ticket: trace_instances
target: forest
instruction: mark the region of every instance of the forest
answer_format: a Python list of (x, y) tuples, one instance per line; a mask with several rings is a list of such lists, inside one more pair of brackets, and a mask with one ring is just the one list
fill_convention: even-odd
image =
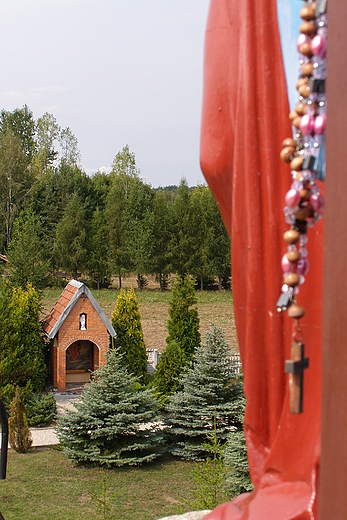
[(136, 275), (139, 290), (146, 284), (146, 275), (154, 275), (162, 290), (166, 288), (169, 275), (176, 274), (183, 277), (187, 274), (193, 275), (198, 288), (207, 288), (215, 283), (219, 289), (228, 285), (230, 274), (230, 241), (209, 188), (203, 185), (190, 188), (183, 177), (179, 186), (155, 188), (143, 181), (134, 154), (127, 144), (115, 154), (110, 173), (97, 171), (89, 177), (81, 166), (77, 139), (69, 127), (61, 129), (53, 114), (46, 113), (36, 120), (27, 105), (10, 112), (3, 109), (0, 114), (0, 252), (8, 262), (0, 261), (0, 269), (5, 271), (13, 286), (25, 286), (28, 281), (39, 289), (63, 283), (62, 279), (71, 277), (87, 279), (92, 286), (99, 288), (108, 286), (114, 279), (121, 288), (122, 277), (132, 273)]

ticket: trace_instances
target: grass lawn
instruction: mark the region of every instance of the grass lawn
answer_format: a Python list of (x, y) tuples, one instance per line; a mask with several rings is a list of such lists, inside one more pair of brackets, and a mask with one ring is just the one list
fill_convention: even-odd
[[(168, 314), (168, 305), (171, 298), (171, 291), (159, 292), (153, 282), (149, 288), (142, 291), (136, 290), (140, 311), (145, 344), (147, 348), (155, 348), (162, 352), (166, 345)], [(212, 323), (223, 328), (232, 351), (238, 351), (236, 332), (234, 317), (232, 291), (197, 291), (197, 304), (200, 321), (200, 333), (210, 330)], [(110, 320), (120, 290), (114, 288), (105, 290), (92, 290), (94, 296)], [(63, 289), (46, 289), (42, 294), (41, 317), (43, 320), (49, 313)], [(123, 281), (124, 287), (131, 286), (136, 288), (136, 278), (130, 278)]]
[(101, 497), (104, 473), (106, 475), (107, 497), (110, 508), (107, 518), (116, 520), (154, 520), (165, 516), (182, 513), (190, 510), (189, 504), (192, 485), (191, 471), (195, 464), (169, 458), (139, 467), (107, 470), (91, 467), (76, 467), (71, 464), (62, 452), (51, 448), (32, 450), (29, 454), (22, 455), (9, 450), (7, 479), (0, 482), (0, 510), (6, 520), (84, 520), (104, 518), (91, 494)]

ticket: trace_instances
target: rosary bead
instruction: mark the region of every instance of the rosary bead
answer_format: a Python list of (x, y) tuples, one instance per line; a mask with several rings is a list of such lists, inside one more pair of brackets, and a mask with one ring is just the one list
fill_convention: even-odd
[(305, 136), (311, 134), (314, 128), (314, 124), (315, 120), (313, 116), (311, 115), (305, 114), (301, 119), (299, 128), (300, 128), (301, 133)]
[(304, 103), (301, 102), (297, 104), (295, 108), (295, 111), (301, 116), (305, 114), (307, 109), (307, 105)]
[(291, 268), (292, 266), (289, 260), (288, 259), (286, 254), (283, 256), (281, 260), (281, 266), (284, 273), (288, 273), (291, 272)]
[(290, 207), (293, 208), (299, 203), (301, 199), (300, 194), (297, 190), (293, 189), (291, 189), (286, 193), (285, 198), (285, 204)]
[(288, 311), (288, 315), (290, 318), (299, 319), (305, 315), (305, 311), (304, 307), (295, 303), (294, 303), (289, 307)]
[(303, 206), (298, 206), (294, 209), (294, 213), (295, 217), (299, 220), (305, 220), (305, 219), (313, 217), (313, 210), (310, 204), (307, 205)]
[(296, 269), (296, 273), (300, 276), (302, 276), (306, 275), (309, 269), (309, 261), (307, 257), (303, 257), (297, 262)]
[(314, 130), (315, 134), (321, 135), (324, 133), (326, 124), (326, 116), (323, 114), (319, 114), (315, 119), (314, 126)]
[(311, 196), (310, 190), (305, 189), (301, 189), (303, 190), (300, 190), (300, 196), (302, 201), (308, 201), (310, 198), (310, 194)]
[(326, 48), (326, 40), (324, 36), (320, 34), (318, 34), (312, 39), (311, 44), (311, 50), (313, 55), (318, 56), (322, 56), (325, 54)]
[(299, 29), (300, 33), (311, 36), (311, 37), (316, 34), (316, 30), (317, 30), (315, 23), (309, 22), (310, 21), (306, 21), (301, 24), (300, 23)]
[(292, 122), (293, 126), (298, 129), (300, 128), (300, 126), (301, 116), (299, 116), (295, 118)]
[(280, 155), (281, 160), (288, 163), (292, 160), (293, 156), (295, 153), (295, 147), (289, 146), (287, 146), (281, 150)]
[(312, 56), (311, 47), (310, 43), (306, 42), (307, 43), (303, 43), (298, 49), (301, 54), (307, 57), (311, 57)]
[(296, 143), (294, 139), (290, 138), (286, 138), (282, 143), (282, 148), (289, 146), (296, 148)]
[(301, 18), (307, 21), (313, 20), (315, 17), (315, 9), (311, 6), (313, 5), (309, 6), (307, 5), (300, 10), (300, 14), (299, 12)]
[(299, 87), (304, 86), (302, 85), (307, 85), (308, 83), (308, 82), (307, 78), (299, 78), (296, 84), (296, 88), (299, 89)]
[(287, 231), (286, 231), (283, 236), (284, 240), (287, 244), (295, 244), (299, 241), (300, 237), (300, 233), (297, 231), (292, 229)]
[(289, 114), (289, 118), (292, 122), (297, 116), (298, 118), (298, 115), (296, 111), (294, 110), (290, 112)]
[(300, 278), (298, 274), (296, 273), (288, 273), (284, 278), (284, 284), (288, 285), (290, 287), (296, 287), (300, 282)]
[(320, 193), (315, 193), (311, 195), (310, 199), (310, 203), (313, 209), (316, 213), (320, 212), (323, 209), (324, 205), (324, 200)]
[(297, 43), (297, 48), (300, 53), (300, 47), (304, 45), (309, 43), (309, 39), (307, 35), (303, 34), (301, 34), (298, 36)]
[(298, 90), (301, 96), (305, 99), (310, 95), (310, 87), (308, 83), (307, 82), (299, 86)]
[(299, 261), (300, 257), (300, 253), (298, 250), (294, 249), (295, 250), (291, 250), (286, 253), (287, 259), (288, 259), (290, 263), (295, 263)]
[(309, 62), (308, 63), (304, 63), (301, 68), (302, 74), (305, 76), (311, 76), (314, 68), (313, 63)]
[(290, 166), (292, 170), (299, 171), (303, 168), (302, 167), (304, 159), (302, 156), (297, 156), (290, 162)]

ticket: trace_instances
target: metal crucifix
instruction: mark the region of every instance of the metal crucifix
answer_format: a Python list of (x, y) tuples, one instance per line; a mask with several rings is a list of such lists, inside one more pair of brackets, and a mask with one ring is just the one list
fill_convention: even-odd
[(291, 348), (291, 359), (285, 361), (285, 372), (289, 374), (290, 402), (290, 409), (291, 413), (296, 414), (302, 413), (303, 407), (303, 382), (304, 370), (308, 368), (309, 364), (309, 358), (304, 358), (304, 344), (300, 342), (293, 342)]

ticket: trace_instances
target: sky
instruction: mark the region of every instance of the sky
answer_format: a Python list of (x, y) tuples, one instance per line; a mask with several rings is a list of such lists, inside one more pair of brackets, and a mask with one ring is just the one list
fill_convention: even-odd
[[(140, 176), (154, 187), (178, 184), (183, 176), (191, 186), (203, 183), (204, 179), (199, 166), (199, 151), (203, 66), (203, 47), (209, 0), (11, 0), (0, 4), (1, 29), (0, 34), (1, 62), (0, 89), (0, 107), (10, 111), (27, 104), (37, 119), (46, 112), (52, 113), (62, 128), (69, 127), (78, 139), (83, 169), (90, 175), (99, 170), (109, 171), (115, 155), (127, 144), (135, 154)], [(279, 16), (286, 69), (291, 80), (291, 105), (296, 101), (294, 87), (297, 73), (297, 57), (295, 42), (298, 33), (297, 0), (278, 0)]]

